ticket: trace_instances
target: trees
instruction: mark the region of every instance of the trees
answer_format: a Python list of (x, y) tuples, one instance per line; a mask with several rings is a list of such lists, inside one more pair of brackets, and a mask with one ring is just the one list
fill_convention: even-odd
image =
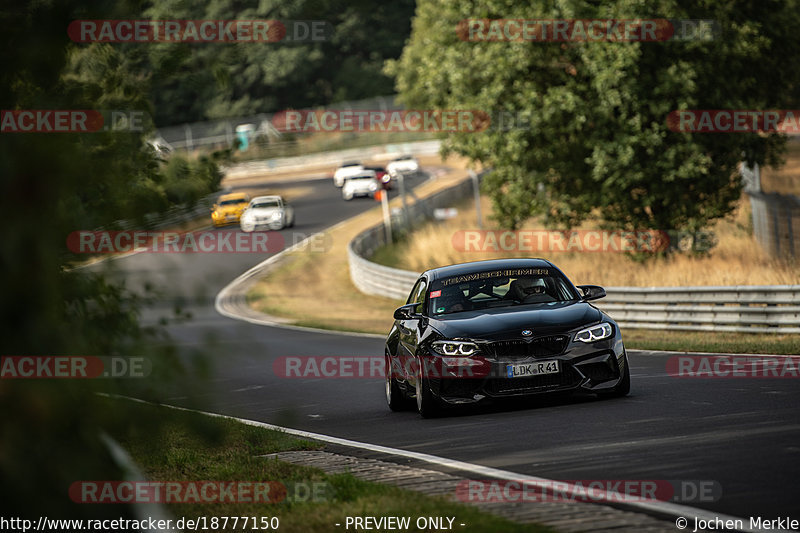
[[(3, 284), (1, 360), (10, 355), (50, 356), (71, 355), (125, 356), (141, 355), (152, 333), (138, 324), (139, 298), (101, 276), (68, 269), (72, 256), (66, 252), (66, 236), (73, 231), (93, 228), (123, 218), (134, 219), (169, 204), (168, 187), (156, 155), (143, 141), (146, 131), (110, 131), (93, 133), (0, 133), (0, 194), (3, 200), (3, 223), (0, 241), (0, 278)], [(127, 416), (125, 404), (109, 409), (95, 393), (125, 390), (92, 380), (26, 380), (0, 379), (0, 409), (3, 413), (0, 466), (0, 496), (6, 508), (25, 518), (50, 512), (55, 516), (126, 517), (126, 510), (97, 510), (71, 503), (66, 496), (71, 483), (83, 479), (119, 479), (122, 473), (100, 437), (104, 421), (141, 422), (148, 431), (154, 431), (158, 421), (136, 421)], [(96, 16), (115, 17), (109, 4), (88, 2), (75, 9), (54, 0), (30, 4), (5, 4), (3, 12), (3, 49), (7, 51), (0, 77), (0, 97), (6, 110), (149, 110), (147, 81), (130, 68), (129, 59), (112, 45), (73, 45), (65, 32), (69, 23), (90, 11)], [(147, 353), (154, 363), (156, 380), (146, 385), (130, 383), (125, 387), (151, 387), (172, 374), (164, 370), (177, 366), (170, 347), (149, 347)], [(209, 183), (214, 183), (214, 170), (202, 161), (191, 168)]]
[(384, 59), (398, 57), (410, 32), (410, 21), (414, 7), (413, 0), (379, 3), (366, 0), (349, 1), (335, 0), (282, 0), (262, 3), (257, 7), (234, 0), (219, 0), (197, 5), (175, 0), (153, 3), (144, 13), (149, 19), (211, 19), (215, 20), (250, 19), (324, 21), (332, 31), (326, 40), (314, 42), (179, 44), (163, 43), (143, 46), (134, 44), (124, 46), (136, 49), (142, 71), (151, 72), (153, 82), (151, 96), (156, 111), (155, 122), (160, 126), (217, 118), (230, 117), (323, 105), (338, 101), (360, 99), (393, 93), (393, 80), (382, 72)]
[[(596, 219), (604, 226), (619, 229), (698, 229), (731, 211), (740, 194), (740, 182), (734, 174), (739, 161), (776, 163), (784, 140), (777, 135), (676, 133), (668, 130), (666, 116), (675, 109), (754, 109), (791, 108), (798, 103), (798, 74), (792, 66), (800, 54), (800, 41), (790, 32), (800, 17), (797, 2), (788, 0), (767, 5), (745, 1), (728, 3), (661, 1), (655, 15), (637, 1), (561, 2), (533, 6), (490, 0), (447, 4), (420, 0), (410, 42), (399, 61), (389, 64), (387, 70), (397, 76), (397, 85), (404, 102), (411, 107), (482, 109), (497, 117), (501, 110), (526, 125), (510, 129), (451, 135), (446, 148), (494, 168), (484, 185), (493, 202), (496, 218), (506, 227), (515, 228), (532, 215), (543, 215), (547, 225), (569, 228), (587, 219)], [(712, 40), (653, 42), (472, 42), (461, 40), (455, 29), (460, 20), (477, 18), (560, 19), (648, 18), (715, 19), (722, 31)]]

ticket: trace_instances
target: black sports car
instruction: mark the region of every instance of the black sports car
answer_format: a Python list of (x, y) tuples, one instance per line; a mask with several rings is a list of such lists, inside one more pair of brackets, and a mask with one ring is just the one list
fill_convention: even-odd
[(474, 262), (432, 269), (423, 273), (414, 286), (406, 304), (394, 311), (395, 322), (386, 341), (386, 397), (391, 410), (400, 410), (415, 403), (422, 417), (436, 416), (442, 407), (476, 403), (494, 398), (523, 396), (559, 391), (585, 390), (606, 396), (625, 396), (630, 390), (630, 374), (626, 353), (618, 326), (612, 319), (587, 301), (605, 297), (605, 289), (594, 285), (574, 286), (556, 266), (543, 259), (508, 259)]

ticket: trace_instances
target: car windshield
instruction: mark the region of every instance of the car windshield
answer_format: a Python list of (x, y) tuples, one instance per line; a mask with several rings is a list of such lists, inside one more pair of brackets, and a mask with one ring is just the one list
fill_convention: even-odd
[(580, 297), (563, 275), (558, 271), (551, 268), (522, 268), (514, 269), (473, 273), (435, 280), (431, 285), (429, 295), (429, 314), (433, 316), (466, 311), (523, 305), (544, 304), (578, 300)]
[(276, 208), (281, 206), (280, 201), (278, 200), (264, 200), (253, 204), (252, 208)]
[(221, 207), (222, 206), (235, 205), (246, 203), (246, 200), (242, 198), (238, 198), (240, 199), (234, 199), (224, 200), (220, 202)]

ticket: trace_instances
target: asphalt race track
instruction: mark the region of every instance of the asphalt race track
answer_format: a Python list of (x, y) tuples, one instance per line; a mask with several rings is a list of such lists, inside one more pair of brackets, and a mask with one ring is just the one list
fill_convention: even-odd
[[(154, 321), (176, 303), (194, 318), (166, 326), (172, 341), (186, 352), (204, 351), (212, 357), (211, 383), (199, 383), (188, 395), (184, 387), (162, 401), (354, 440), (411, 450), (530, 475), (562, 480), (711, 480), (723, 487), (721, 500), (684, 504), (740, 517), (761, 516), (770, 518), (800, 514), (797, 489), (800, 476), (800, 389), (795, 379), (691, 379), (671, 377), (665, 372), (668, 355), (631, 351), (632, 393), (625, 399), (598, 400), (590, 396), (502, 405), (426, 421), (413, 412), (391, 413), (385, 403), (382, 379), (287, 379), (276, 376), (271, 365), (277, 357), (319, 355), (383, 356), (382, 339), (319, 333), (250, 324), (219, 315), (214, 308), (214, 296), (234, 278), (268, 256), (256, 254), (159, 254), (141, 253), (111, 261), (133, 288), (147, 282), (165, 288), (162, 304), (146, 311), (145, 321)], [(309, 235), (376, 205), (366, 198), (345, 202), (327, 178), (307, 182), (316, 192), (295, 202), (297, 226), (282, 231), (290, 244), (299, 235)]]

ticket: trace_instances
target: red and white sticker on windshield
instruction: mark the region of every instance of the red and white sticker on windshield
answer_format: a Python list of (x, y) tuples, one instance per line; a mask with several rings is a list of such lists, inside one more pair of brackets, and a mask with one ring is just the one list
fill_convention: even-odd
[(430, 293), (430, 297), (432, 298), (436, 298), (441, 296), (441, 290), (437, 290), (435, 291), (431, 291)]

